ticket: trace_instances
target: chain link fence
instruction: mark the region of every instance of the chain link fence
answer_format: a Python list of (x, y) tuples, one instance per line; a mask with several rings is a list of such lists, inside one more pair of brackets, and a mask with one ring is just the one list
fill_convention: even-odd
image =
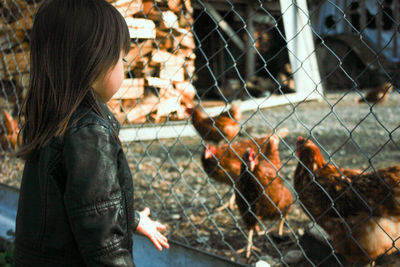
[[(126, 78), (120, 90), (108, 104), (123, 126), (120, 135), (133, 174), (136, 208), (151, 207), (152, 217), (167, 224), (169, 239), (240, 262), (252, 264), (262, 260), (273, 266), (346, 266), (355, 263), (366, 263), (378, 266), (397, 266), (400, 261), (397, 253), (400, 224), (398, 193), (400, 172), (398, 168), (379, 170), (400, 163), (400, 150), (398, 68), (400, 60), (399, 22), (400, 4), (394, 0), (344, 0), (326, 1), (284, 0), (279, 1), (209, 0), (109, 0), (125, 17), (130, 30), (132, 45), (127, 60)], [(9, 154), (16, 148), (18, 125), (16, 119), (26, 92), (29, 74), (29, 34), (35, 12), (40, 4), (40, 0), (0, 0), (0, 100), (2, 112), (0, 128), (2, 161), (0, 182), (19, 187), (23, 163)], [(326, 162), (313, 158), (308, 138), (320, 149)], [(279, 162), (272, 149), (279, 143)], [(225, 208), (220, 208), (235, 196), (235, 201)], [(281, 220), (283, 224), (282, 233), (278, 233)]]

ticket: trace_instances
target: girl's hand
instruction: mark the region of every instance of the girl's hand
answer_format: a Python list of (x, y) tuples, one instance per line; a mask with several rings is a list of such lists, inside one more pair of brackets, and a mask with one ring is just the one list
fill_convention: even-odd
[(162, 246), (168, 249), (169, 247), (168, 240), (164, 235), (159, 232), (159, 230), (166, 230), (166, 226), (160, 223), (149, 218), (150, 213), (150, 209), (146, 207), (143, 211), (139, 212), (140, 215), (140, 219), (136, 232), (143, 235), (148, 237), (157, 248), (160, 252), (162, 250)]

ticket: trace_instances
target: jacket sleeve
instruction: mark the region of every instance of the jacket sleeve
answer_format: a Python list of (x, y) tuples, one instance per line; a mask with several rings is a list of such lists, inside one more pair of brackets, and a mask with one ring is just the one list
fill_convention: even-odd
[(79, 250), (87, 266), (134, 266), (132, 255), (126, 247), (128, 235), (126, 213), (124, 209), (124, 200), (117, 175), (117, 158), (118, 148), (117, 143), (110, 130), (99, 124), (90, 124), (82, 127), (78, 130), (64, 138), (64, 145), (63, 158), (67, 175), (64, 201), (71, 228)]
[(133, 232), (137, 232), (136, 231), (140, 221), (140, 213), (136, 210), (135, 209), (134, 217), (133, 228)]

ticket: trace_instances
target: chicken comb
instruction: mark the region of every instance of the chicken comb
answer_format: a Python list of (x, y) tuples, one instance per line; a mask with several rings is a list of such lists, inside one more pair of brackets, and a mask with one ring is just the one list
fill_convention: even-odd
[(255, 159), (254, 154), (255, 156), (255, 152), (253, 148), (249, 148), (248, 153), (249, 151), (249, 160), (252, 161)]
[(212, 146), (208, 144), (206, 144), (206, 148), (204, 154), (205, 159), (209, 159), (212, 158), (213, 154), (217, 153), (216, 152), (216, 151), (215, 147)]
[(214, 154), (215, 154), (216, 150), (216, 147), (212, 145), (208, 144), (206, 144), (206, 149)]
[(303, 140), (303, 137), (302, 136), (298, 136), (298, 140)]

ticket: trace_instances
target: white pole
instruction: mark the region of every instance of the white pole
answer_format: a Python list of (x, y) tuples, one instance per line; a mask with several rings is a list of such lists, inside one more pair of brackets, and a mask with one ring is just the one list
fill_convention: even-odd
[(280, 0), (281, 10), (283, 16), (283, 20), (289, 58), (294, 76), (296, 92), (305, 96), (308, 100), (318, 98), (322, 97), (318, 92), (322, 93), (323, 87), (317, 62), (314, 43), (312, 34), (308, 9), (306, 0)]

